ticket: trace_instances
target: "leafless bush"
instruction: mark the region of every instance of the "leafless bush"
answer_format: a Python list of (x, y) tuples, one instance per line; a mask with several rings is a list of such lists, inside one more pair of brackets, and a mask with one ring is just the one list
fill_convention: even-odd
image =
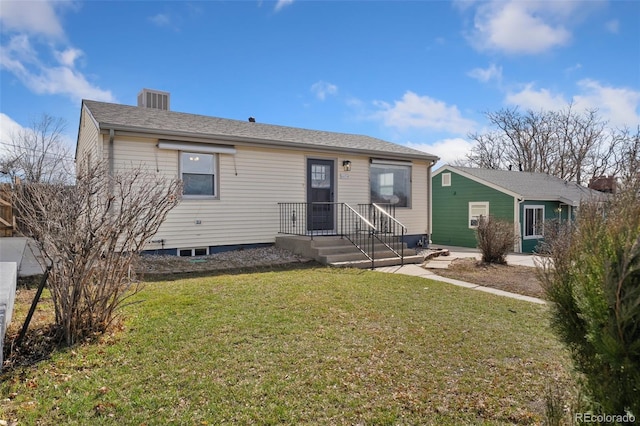
[(482, 254), (482, 262), (489, 263), (506, 264), (506, 255), (513, 250), (515, 239), (513, 224), (504, 220), (496, 219), (491, 216), (481, 216), (476, 231), (477, 244)]
[(130, 295), (138, 289), (133, 267), (141, 250), (156, 232), (168, 213), (180, 201), (180, 182), (156, 177), (140, 169), (135, 169), (111, 176), (103, 164), (85, 168), (77, 178), (76, 185), (29, 183), (16, 186), (15, 199), (21, 230), (35, 240), (42, 254), (42, 262), (51, 267), (48, 283), (55, 309), (56, 323), (63, 330), (66, 342), (70, 345), (88, 336), (105, 331), (116, 319), (116, 311)]

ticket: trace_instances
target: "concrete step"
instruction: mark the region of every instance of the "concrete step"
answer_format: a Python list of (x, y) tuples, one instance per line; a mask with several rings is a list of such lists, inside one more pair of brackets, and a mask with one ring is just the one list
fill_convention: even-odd
[[(326, 246), (315, 248), (317, 255), (321, 256), (335, 254), (349, 253), (360, 252), (360, 250), (350, 242), (347, 244), (336, 246)], [(415, 250), (408, 249), (406, 244), (395, 244), (390, 246), (399, 253), (404, 248), (405, 254), (415, 254)], [(374, 248), (375, 252), (390, 252), (391, 250), (385, 245), (381, 243), (375, 243)]]
[[(354, 264), (360, 264), (363, 266), (355, 266), (366, 268), (366, 263), (370, 266), (371, 262), (364, 254), (347, 239), (336, 236), (329, 236), (315, 237), (312, 241), (309, 237), (299, 236), (276, 236), (276, 246), (284, 248), (303, 256), (314, 259), (319, 262), (325, 264), (333, 264), (339, 266)], [(380, 260), (382, 266), (387, 266), (400, 264), (400, 260), (397, 255), (383, 244), (377, 241), (374, 248), (375, 258)], [(415, 250), (407, 248), (406, 244), (402, 243), (393, 244), (395, 250), (399, 252), (404, 248), (405, 259), (409, 258), (413, 259), (409, 263), (420, 263), (424, 260), (421, 255), (414, 259), (416, 254)], [(382, 259), (390, 259), (385, 261)]]
[[(329, 265), (336, 267), (349, 267), (363, 269), (371, 268), (371, 260), (366, 260), (352, 261), (348, 261), (329, 263)], [(397, 266), (401, 264), (401, 260), (397, 257), (391, 258), (384, 258), (376, 259), (374, 263), (374, 267)], [(404, 260), (404, 264), (420, 264), (424, 261), (424, 257), (421, 255), (414, 255), (410, 256), (405, 256)]]
[[(354, 246), (352, 246), (352, 250), (345, 252), (332, 252), (319, 254), (316, 259), (320, 262), (326, 264), (331, 264), (339, 262), (357, 261), (364, 260), (368, 260), (367, 256), (364, 254)], [(399, 258), (395, 253), (383, 246), (381, 247), (377, 247), (374, 253), (375, 257), (380, 259), (387, 258)], [(417, 254), (414, 250), (405, 249), (404, 253), (405, 257)]]

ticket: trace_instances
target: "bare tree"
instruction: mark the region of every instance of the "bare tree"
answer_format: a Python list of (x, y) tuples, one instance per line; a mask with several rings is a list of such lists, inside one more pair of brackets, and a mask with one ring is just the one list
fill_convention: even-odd
[(468, 162), (477, 167), (500, 169), (514, 168), (523, 171), (547, 173), (560, 178), (582, 184), (588, 182), (590, 178), (602, 175), (616, 168), (616, 155), (620, 156), (619, 147), (620, 139), (615, 137), (615, 133), (607, 128), (607, 124), (598, 114), (597, 110), (586, 110), (579, 114), (571, 103), (565, 109), (558, 111), (543, 111), (537, 112), (530, 110), (522, 112), (517, 109), (507, 109), (485, 113), (490, 124), (495, 129), (484, 134), (476, 133), (468, 136), (477, 143), (467, 157)]
[(55, 307), (56, 323), (63, 332), (66, 343), (70, 345), (86, 337), (106, 330), (116, 318), (116, 311), (131, 294), (137, 290), (134, 268), (138, 255), (158, 229), (168, 213), (179, 202), (181, 191), (180, 181), (170, 181), (139, 169), (134, 169), (111, 176), (104, 164), (81, 168), (74, 187), (62, 184), (24, 183), (16, 185), (15, 202), (22, 231), (34, 239), (42, 255), (42, 262), (51, 268), (47, 284)]
[(73, 168), (74, 160), (71, 148), (64, 143), (63, 134), (66, 127), (65, 119), (53, 117), (44, 113), (39, 119), (34, 119), (28, 128), (24, 128), (11, 135), (11, 140), (3, 142), (4, 153), (0, 158), (0, 167), (3, 172), (13, 178), (17, 177), (27, 182), (42, 182), (46, 183), (59, 182), (71, 182), (74, 174)]
[(620, 183), (622, 187), (633, 187), (640, 188), (640, 125), (636, 127), (635, 132), (627, 128), (622, 129), (617, 131), (615, 135), (616, 144), (614, 154), (615, 173), (620, 179)]

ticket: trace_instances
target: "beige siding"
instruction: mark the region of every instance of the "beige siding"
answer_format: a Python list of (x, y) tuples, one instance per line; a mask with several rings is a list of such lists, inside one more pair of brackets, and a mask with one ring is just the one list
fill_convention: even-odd
[[(156, 147), (157, 140), (129, 137), (125, 138), (121, 137), (115, 137), (114, 142), (113, 155), (114, 171), (141, 168), (149, 172), (171, 179), (178, 178), (178, 153), (175, 151), (161, 150)], [(108, 159), (109, 153), (109, 136), (105, 135), (103, 155)]]
[(99, 146), (101, 139), (98, 128), (88, 112), (83, 108), (81, 113), (80, 126), (78, 138), (78, 143), (76, 157), (77, 168), (87, 164), (89, 162), (93, 163), (98, 162), (102, 159), (101, 152)]
[[(358, 204), (368, 204), (370, 200), (369, 169), (369, 157), (356, 157), (350, 156), (348, 157), (339, 157), (336, 163), (337, 173), (337, 201), (348, 203), (354, 207)], [(341, 163), (345, 160), (351, 161), (351, 171), (345, 172)]]
[[(235, 155), (218, 154), (219, 200), (185, 198), (168, 216), (154, 240), (164, 240), (164, 248), (179, 248), (262, 243), (273, 243), (279, 229), (279, 213), (278, 202), (306, 202), (306, 163), (308, 158), (335, 159), (336, 169), (336, 201), (353, 205), (370, 202), (369, 170), (369, 157), (337, 155), (333, 156), (323, 153), (239, 146)], [(157, 149), (157, 139), (151, 139), (116, 136), (114, 143), (114, 165), (116, 170), (143, 165), (149, 170), (169, 178), (179, 178), (179, 151)], [(424, 234), (427, 226), (427, 163), (414, 164), (412, 172), (412, 208), (396, 210), (398, 218), (407, 225), (409, 234)], [(353, 164), (350, 172), (344, 172), (342, 165), (342, 160), (349, 160)], [(108, 156), (108, 135), (104, 139), (103, 155)], [(163, 247), (158, 243), (152, 243), (146, 248), (151, 250)]]

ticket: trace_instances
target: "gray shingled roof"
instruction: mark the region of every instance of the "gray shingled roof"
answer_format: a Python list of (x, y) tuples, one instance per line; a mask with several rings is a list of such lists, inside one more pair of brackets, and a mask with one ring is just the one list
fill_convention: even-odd
[(536, 200), (559, 201), (576, 206), (581, 202), (594, 198), (603, 198), (603, 193), (584, 187), (572, 182), (566, 182), (559, 178), (542, 173), (512, 171), (463, 167), (455, 167), (447, 166), (453, 171), (458, 170), (473, 176), (481, 180), (505, 189), (506, 190), (518, 194), (526, 200)]
[(367, 136), (297, 128), (206, 116), (87, 100), (83, 100), (83, 104), (98, 123), (101, 129), (127, 130), (160, 135), (180, 135), (216, 139), (224, 139), (240, 143), (247, 142), (274, 145), (339, 151), (358, 152), (398, 157), (438, 161), (437, 156), (404, 146)]

